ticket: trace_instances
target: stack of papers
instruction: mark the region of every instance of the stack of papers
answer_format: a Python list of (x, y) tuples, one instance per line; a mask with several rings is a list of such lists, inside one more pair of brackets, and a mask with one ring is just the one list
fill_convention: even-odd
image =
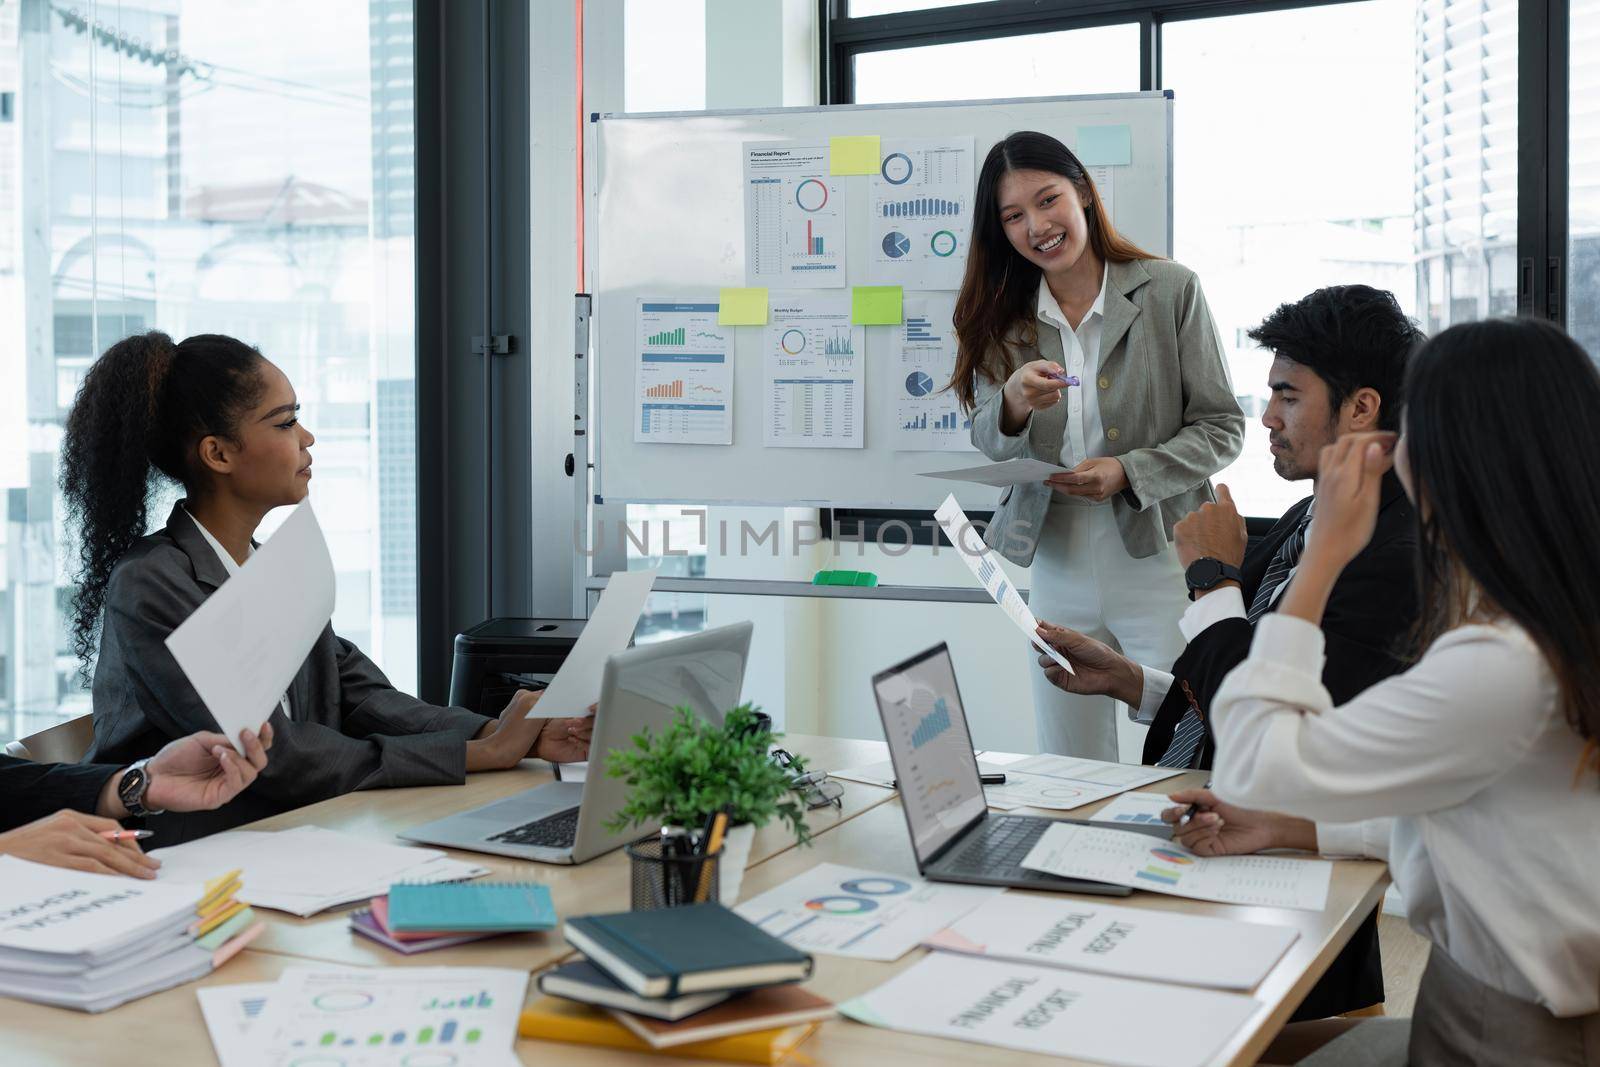
[(458, 881), (488, 874), (487, 868), (447, 858), (441, 850), (396, 845), (317, 827), (303, 827), (279, 832), (232, 831), (150, 853), (162, 862), (159, 880), (198, 882), (208, 873), (220, 869), (242, 869), (245, 886), (238, 898), (252, 905), (306, 917), (337, 906), (386, 894), (393, 883)]
[(446, 1067), (518, 1067), (512, 1048), (528, 979), (526, 971), (491, 968), (380, 968), (338, 969), (299, 967), (287, 969), (276, 982), (213, 987), (196, 991), (221, 1067), (278, 1067), (349, 1064), (364, 1067)]
[(260, 933), (261, 924), (232, 897), (239, 884), (235, 874), (204, 884), (174, 882), (155, 884), (125, 877), (76, 872), (0, 855), (0, 995), (96, 1013), (203, 976), (233, 956)]

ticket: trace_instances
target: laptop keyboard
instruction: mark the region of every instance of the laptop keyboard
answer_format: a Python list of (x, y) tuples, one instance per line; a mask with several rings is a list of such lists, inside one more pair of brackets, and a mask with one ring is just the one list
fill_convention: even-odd
[(578, 824), (579, 808), (576, 807), (521, 825), (491, 836), (488, 840), (503, 843), (552, 848), (565, 848), (574, 845)]
[(971, 834), (966, 842), (959, 847), (942, 866), (953, 872), (976, 874), (996, 874), (1020, 869), (1020, 863), (1032, 849), (1048, 825), (1048, 821), (1030, 817), (992, 816), (984, 821), (978, 832)]

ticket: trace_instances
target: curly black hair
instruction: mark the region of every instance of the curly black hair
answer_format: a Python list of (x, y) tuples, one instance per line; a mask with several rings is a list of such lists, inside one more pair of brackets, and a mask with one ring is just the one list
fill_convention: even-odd
[(166, 333), (152, 331), (114, 343), (89, 369), (67, 419), (60, 457), (60, 482), (69, 530), (76, 527), (78, 556), (77, 589), (72, 605), (72, 642), (85, 678), (98, 643), (105, 592), (114, 566), (146, 532), (148, 501), (155, 481), (165, 476), (193, 492), (197, 484), (196, 445), (205, 436), (235, 437), (239, 416), (258, 403), (265, 386), (260, 374), (261, 353), (250, 345), (224, 335), (197, 335), (176, 345)]

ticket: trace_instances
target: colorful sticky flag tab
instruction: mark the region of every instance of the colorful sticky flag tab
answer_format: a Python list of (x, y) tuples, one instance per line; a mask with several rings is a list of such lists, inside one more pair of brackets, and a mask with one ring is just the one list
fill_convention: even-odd
[(836, 136), (830, 138), (830, 175), (870, 175), (878, 172), (881, 161), (880, 135), (861, 136)]
[(721, 288), (719, 299), (718, 323), (724, 325), (765, 325), (768, 320), (768, 289), (764, 287), (745, 288)]
[(852, 288), (851, 323), (858, 325), (897, 325), (903, 322), (903, 291), (901, 286), (863, 286)]
[(1127, 165), (1131, 164), (1131, 128), (1126, 125), (1110, 125), (1106, 126), (1083, 126), (1077, 128), (1077, 139), (1076, 154), (1083, 166)]

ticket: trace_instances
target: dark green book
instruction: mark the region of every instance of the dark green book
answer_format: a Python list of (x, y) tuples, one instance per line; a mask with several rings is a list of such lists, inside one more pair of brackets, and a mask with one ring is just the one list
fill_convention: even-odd
[(617, 981), (643, 997), (669, 997), (698, 992), (746, 989), (805, 980), (811, 973), (814, 960), (719, 904), (705, 903), (673, 908), (587, 916), (570, 919), (563, 928), (566, 939)]

